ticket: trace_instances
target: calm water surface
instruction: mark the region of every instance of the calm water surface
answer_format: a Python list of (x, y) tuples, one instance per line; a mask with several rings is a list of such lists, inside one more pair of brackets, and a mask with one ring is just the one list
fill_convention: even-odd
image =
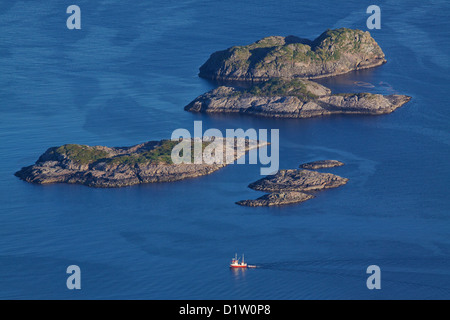
[[(448, 185), (450, 174), (449, 28), (450, 3), (443, 1), (379, 1), (382, 12), (382, 29), (370, 32), (387, 55), (388, 63), (380, 67), (320, 81), (336, 92), (365, 91), (384, 94), (397, 93), (413, 96), (411, 102), (389, 115), (373, 117), (351, 116), (282, 120), (234, 116), (210, 116), (187, 113), (182, 108), (198, 95), (214, 88), (215, 84), (197, 77), (198, 67), (216, 50), (252, 42), (268, 35), (291, 35), (314, 38), (328, 28), (344, 27), (365, 29), (369, 2), (235, 1), (149, 1), (130, 4), (120, 1), (80, 1), (83, 29), (69, 31), (65, 26), (67, 2), (0, 1), (0, 298), (7, 299), (312, 299), (450, 299), (450, 196)], [(49, 147), (69, 143), (122, 146), (169, 137), (175, 128), (193, 129), (194, 120), (203, 120), (203, 128), (254, 128), (280, 129), (280, 168), (296, 168), (302, 162), (321, 159), (337, 159), (347, 164), (329, 171), (350, 178), (348, 185), (318, 194), (316, 198), (301, 205), (272, 208), (248, 208), (235, 205), (235, 201), (262, 195), (246, 186), (260, 177), (257, 165), (232, 165), (206, 177), (172, 183), (143, 185), (117, 189), (96, 189), (75, 185), (32, 185), (15, 178), (14, 171), (31, 164)], [(82, 269), (82, 291), (66, 290), (66, 268), (73, 263)], [(373, 263), (382, 268), (382, 290), (366, 289), (366, 268)], [(261, 266), (257, 269), (231, 271), (227, 265), (235, 252), (244, 253), (249, 263)]]

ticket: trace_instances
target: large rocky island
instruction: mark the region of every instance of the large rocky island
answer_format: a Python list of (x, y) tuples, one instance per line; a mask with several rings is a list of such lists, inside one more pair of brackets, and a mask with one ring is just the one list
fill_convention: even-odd
[(216, 80), (243, 81), (263, 81), (274, 78), (306, 78), (311, 79), (337, 75), (346, 73), (350, 71), (364, 69), (378, 66), (386, 62), (384, 53), (368, 31), (344, 28), (325, 31), (313, 41), (292, 36), (285, 37), (279, 36), (269, 36), (249, 45), (233, 47), (213, 53), (210, 57), (200, 68), (199, 76), (205, 78)]
[(289, 80), (276, 78), (263, 82), (254, 83), (249, 87), (245, 88), (226, 86), (221, 86), (197, 97), (185, 107), (185, 111), (208, 113), (238, 113), (269, 117), (288, 118), (308, 118), (318, 116), (337, 114), (350, 114), (377, 115), (390, 113), (410, 100), (410, 96), (400, 95), (386, 95), (367, 93), (344, 93), (332, 94), (330, 89), (315, 82), (302, 79)]
[[(163, 182), (175, 181), (209, 174), (229, 164), (228, 155), (234, 160), (238, 159), (250, 150), (267, 145), (267, 142), (250, 140), (241, 138), (234, 138), (233, 143), (226, 143), (226, 138), (215, 138), (213, 142), (223, 147), (223, 161), (211, 162), (201, 158), (202, 162), (182, 163), (174, 164), (171, 157), (172, 149), (180, 142), (171, 140), (151, 141), (128, 147), (118, 147), (90, 146), (74, 144), (68, 144), (58, 147), (52, 147), (39, 157), (35, 164), (24, 168), (15, 173), (16, 176), (28, 182), (39, 184), (60, 183), (81, 184), (92, 187), (122, 187), (144, 183)], [(200, 141), (201, 153), (212, 141)], [(193, 139), (184, 142), (194, 147)], [(192, 147), (192, 159), (194, 155), (194, 148)]]

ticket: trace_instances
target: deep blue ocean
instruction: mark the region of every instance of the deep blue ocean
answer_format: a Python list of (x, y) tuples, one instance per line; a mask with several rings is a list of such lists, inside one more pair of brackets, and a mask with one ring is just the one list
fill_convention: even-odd
[[(24, 1), (0, 0), (0, 299), (450, 299), (450, 87), (450, 3), (446, 1), (255, 1), (160, 0), (156, 1)], [(382, 116), (337, 116), (307, 119), (269, 119), (246, 116), (192, 114), (183, 110), (185, 104), (218, 85), (198, 77), (198, 69), (213, 52), (237, 45), (246, 45), (268, 35), (292, 35), (313, 39), (329, 28), (345, 27), (366, 30), (366, 8), (373, 3), (381, 7), (381, 30), (369, 30), (386, 54), (386, 65), (319, 81), (337, 92), (399, 93), (412, 96), (412, 101), (391, 114)], [(260, 165), (231, 165), (208, 176), (172, 183), (152, 184), (113, 189), (98, 189), (77, 185), (32, 185), (13, 176), (21, 167), (33, 164), (47, 148), (68, 143), (115, 146), (128, 146), (147, 141), (170, 138), (173, 129), (186, 128), (192, 132), (194, 121), (203, 120), (203, 128), (280, 129), (280, 169), (295, 168), (304, 162), (331, 158), (345, 162), (346, 166), (325, 170), (351, 179), (346, 186), (322, 192), (304, 204), (272, 208), (239, 207), (235, 201), (258, 198), (262, 194), (246, 186), (260, 177)], [(77, 264), (81, 269), (81, 290), (66, 289), (66, 267)], [(67, 7), (76, 3), (81, 9), (81, 30), (66, 29)], [(366, 286), (368, 265), (378, 265), (381, 270), (381, 290), (369, 290)], [(228, 266), (235, 253), (244, 254), (247, 262), (261, 267), (233, 273)]]

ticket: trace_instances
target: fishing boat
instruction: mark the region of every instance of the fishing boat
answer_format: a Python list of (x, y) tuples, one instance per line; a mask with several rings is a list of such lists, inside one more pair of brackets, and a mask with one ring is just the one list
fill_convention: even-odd
[(231, 261), (230, 268), (247, 268), (247, 264), (244, 261), (244, 255), (242, 255), (242, 260), (243, 261), (239, 262), (239, 258), (237, 256), (237, 252), (232, 260), (231, 258)]
[(234, 257), (231, 261), (230, 268), (256, 268), (259, 266), (253, 265), (248, 265), (248, 264), (244, 262), (244, 255), (242, 255), (242, 262), (239, 262), (239, 260), (241, 259), (237, 258), (237, 254), (235, 254), (235, 259)]
[(242, 255), (242, 260), (240, 263), (239, 260), (241, 259), (237, 258), (237, 254), (235, 254), (235, 259), (234, 257), (231, 261), (230, 267), (233, 268), (247, 268), (247, 263), (244, 262), (244, 255)]

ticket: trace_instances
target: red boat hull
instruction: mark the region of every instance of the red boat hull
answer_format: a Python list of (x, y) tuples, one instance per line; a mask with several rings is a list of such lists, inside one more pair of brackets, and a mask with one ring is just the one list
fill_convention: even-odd
[(231, 268), (247, 268), (247, 265), (230, 265)]

